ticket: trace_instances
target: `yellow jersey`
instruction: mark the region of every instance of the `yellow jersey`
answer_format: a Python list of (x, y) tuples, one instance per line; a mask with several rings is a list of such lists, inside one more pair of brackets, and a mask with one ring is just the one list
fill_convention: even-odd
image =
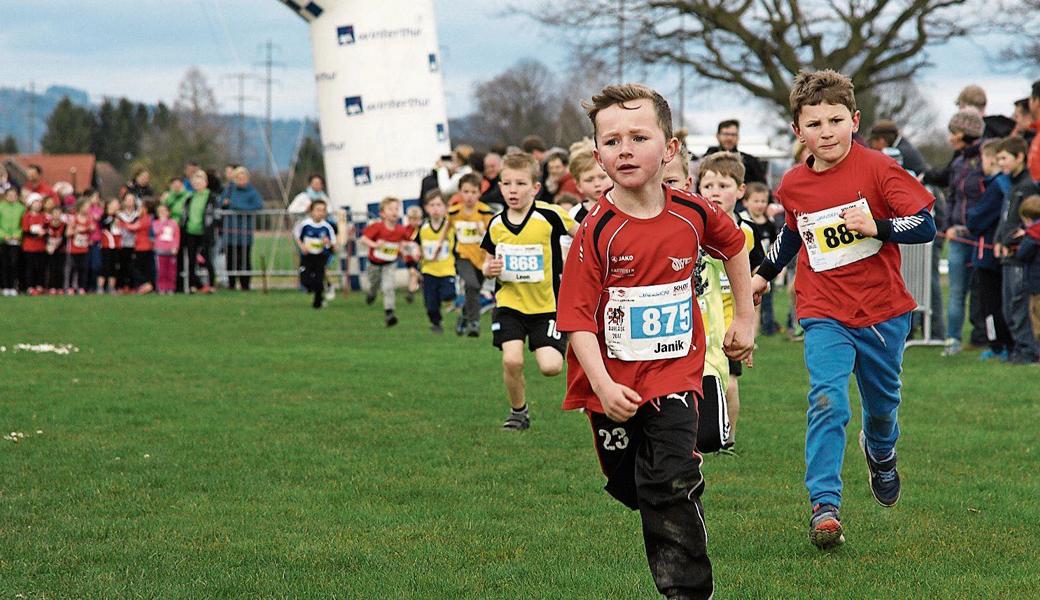
[(429, 219), (425, 220), (417, 231), (415, 240), (418, 244), (420, 249), (420, 269), (423, 274), (438, 277), (456, 276), (454, 251), (456, 244), (455, 232), (450, 226), (446, 216), (441, 222), (439, 227), (435, 228)]
[[(724, 324), (726, 331), (731, 325), (734, 313), (734, 301), (731, 286), (727, 274), (723, 268), (720, 272), (720, 280), (722, 295), (724, 317), (725, 319)], [(754, 232), (747, 223), (740, 221), (739, 226), (745, 237), (745, 248), (749, 253), (756, 247)]]
[[(704, 325), (705, 337), (705, 353), (704, 376), (712, 375), (718, 377), (724, 392), (727, 391), (729, 378), (729, 361), (722, 348), (727, 327), (724, 311), (723, 295), (720, 282), (726, 275), (723, 262), (706, 254), (701, 250), (695, 270), (696, 296)], [(732, 305), (732, 293), (730, 300)]]
[(456, 254), (459, 258), (470, 261), (476, 268), (480, 269), (484, 261), (484, 255), (481, 244), (494, 213), (490, 207), (483, 203), (478, 201), (472, 210), (467, 210), (462, 203), (457, 204), (450, 207), (448, 213), (449, 226), (453, 229), (456, 242)]
[(496, 304), (526, 314), (543, 314), (555, 312), (563, 261), (560, 240), (576, 225), (573, 219), (562, 207), (535, 200), (521, 223), (512, 223), (507, 219), (507, 210), (495, 216), (491, 220), (481, 246), (486, 253), (503, 259), (504, 266), (496, 288)]

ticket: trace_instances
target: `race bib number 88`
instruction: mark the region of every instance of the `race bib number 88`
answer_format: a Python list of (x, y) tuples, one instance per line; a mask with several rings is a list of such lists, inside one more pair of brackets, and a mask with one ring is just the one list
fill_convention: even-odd
[(870, 215), (870, 210), (866, 199), (860, 198), (854, 202), (812, 213), (803, 214), (798, 217), (798, 229), (809, 258), (810, 265), (813, 271), (820, 272), (840, 267), (873, 256), (882, 248), (882, 242), (874, 238), (861, 235), (848, 229), (844, 221), (844, 213), (851, 208), (858, 208)]

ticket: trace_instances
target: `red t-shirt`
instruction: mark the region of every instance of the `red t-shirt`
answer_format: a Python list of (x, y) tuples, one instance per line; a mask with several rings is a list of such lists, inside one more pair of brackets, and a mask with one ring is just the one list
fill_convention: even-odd
[(94, 230), (90, 216), (76, 215), (71, 216), (72, 220), (69, 225), (68, 246), (68, 253), (75, 255), (84, 254), (88, 252), (90, 244), (90, 237)]
[[(785, 174), (775, 194), (785, 208), (787, 226), (797, 232), (798, 216), (848, 204), (862, 198), (866, 200), (873, 218), (884, 219), (913, 215), (933, 204), (934, 198), (917, 180), (892, 159), (879, 152), (853, 144), (849, 154), (839, 164), (822, 172), (813, 171), (808, 162), (794, 167)], [(816, 273), (811, 267), (804, 242), (798, 256), (798, 272), (795, 285), (798, 318), (832, 318), (849, 327), (867, 327), (913, 310), (917, 305), (905, 286), (900, 272), (901, 258), (898, 244), (885, 242), (876, 254), (838, 267)]]
[(395, 262), (400, 253), (401, 243), (409, 239), (407, 229), (402, 224), (395, 224), (392, 228), (385, 225), (383, 221), (379, 220), (367, 226), (363, 231), (363, 236), (379, 244), (378, 248), (370, 248), (368, 254), (368, 260), (374, 264), (381, 265)]
[(46, 252), (47, 235), (47, 229), (50, 219), (42, 213), (31, 213), (27, 211), (23, 214), (22, 221), (22, 229), (23, 233), (22, 244), (22, 248), (23, 252), (32, 253), (42, 253)]
[[(715, 258), (726, 260), (742, 251), (746, 239), (731, 219), (704, 198), (666, 187), (666, 205), (659, 215), (650, 219), (637, 219), (618, 210), (609, 199), (602, 198), (580, 225), (566, 262), (558, 300), (557, 327), (562, 332), (586, 331), (596, 333), (606, 368), (614, 382), (633, 388), (646, 401), (675, 392), (700, 391), (704, 362), (704, 331), (691, 280), (700, 246)], [(563, 409), (585, 408), (599, 413), (604, 411), (572, 349), (568, 349), (567, 391)], [(623, 360), (620, 353), (640, 353), (639, 359)], [(607, 337), (613, 339), (617, 351), (607, 349)], [(638, 350), (630, 350), (631, 344), (642, 344)], [(668, 358), (653, 358), (661, 352)]]
[(133, 226), (136, 233), (135, 238), (135, 252), (145, 252), (153, 250), (153, 240), (151, 236), (151, 226), (152, 220), (150, 216), (146, 211), (142, 211), (140, 216)]

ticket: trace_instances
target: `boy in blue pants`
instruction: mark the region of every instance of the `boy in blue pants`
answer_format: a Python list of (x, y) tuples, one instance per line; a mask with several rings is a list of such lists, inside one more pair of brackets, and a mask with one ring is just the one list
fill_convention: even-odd
[(751, 283), (756, 295), (765, 291), (770, 280), (797, 254), (799, 262), (796, 286), (798, 316), (805, 333), (805, 360), (810, 379), (805, 480), (813, 510), (809, 531), (810, 541), (822, 550), (845, 542), (839, 513), (842, 485), (840, 476), (846, 440), (845, 429), (850, 419), (849, 378), (854, 372), (862, 399), (863, 427), (860, 436), (874, 497), (884, 507), (893, 507), (901, 495), (895, 448), (899, 433), (900, 375), (903, 351), (915, 303), (901, 278), (899, 244), (925, 243), (934, 239), (936, 229), (929, 211), (934, 199), (917, 180), (886, 155), (852, 143), (860, 121), (851, 79), (831, 70), (798, 74), (790, 96), (794, 132), (812, 156), (786, 173), (776, 194), (786, 211), (786, 226)]

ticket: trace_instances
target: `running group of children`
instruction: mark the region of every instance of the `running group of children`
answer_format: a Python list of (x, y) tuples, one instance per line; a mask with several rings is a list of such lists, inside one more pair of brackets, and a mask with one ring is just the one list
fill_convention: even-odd
[[(754, 352), (755, 302), (784, 267), (798, 256), (797, 303), (809, 376), (805, 479), (811, 507), (809, 538), (820, 549), (843, 543), (841, 468), (850, 413), (849, 380), (854, 372), (862, 399), (863, 425), (859, 436), (874, 498), (884, 507), (894, 506), (901, 494), (896, 455), (902, 353), (915, 304), (901, 280), (899, 244), (931, 242), (936, 232), (930, 209), (935, 198), (891, 158), (853, 143), (860, 121), (850, 79), (830, 70), (798, 74), (790, 96), (794, 133), (811, 154), (786, 174), (775, 195), (785, 209), (785, 225), (766, 255), (755, 241), (752, 223), (743, 222), (733, 208), (742, 197), (754, 222), (763, 218), (769, 189), (745, 187), (741, 156), (729, 153), (710, 154), (700, 162), (695, 191), (687, 153), (673, 134), (669, 105), (659, 93), (636, 84), (609, 86), (585, 104), (596, 136), (590, 149), (573, 154), (568, 167), (581, 196), (569, 208), (537, 200), (542, 166), (529, 153), (505, 155), (499, 185), (506, 208), (494, 215), (477, 201), (480, 179), (462, 179), (463, 201), (449, 208), (438, 190), (422, 199), (428, 217), (411, 232), (397, 222), (401, 203), (387, 198), (381, 206), (381, 221), (367, 228), (362, 239), (373, 265), (389, 265), (405, 250), (418, 257), (431, 327), (440, 332), (441, 304), (455, 298), (453, 276), (463, 277), (467, 294), (466, 328), (478, 327), (479, 307), (468, 302), (487, 278), (497, 281), (491, 340), (502, 353), (503, 377), (510, 405), (505, 429), (522, 430), (531, 427), (523, 374), (525, 341), (543, 375), (556, 376), (568, 362), (564, 409), (582, 410), (589, 420), (608, 493), (641, 515), (647, 559), (658, 590), (669, 598), (710, 598), (714, 589), (702, 504), (701, 453), (732, 446), (739, 407), (737, 377)], [(369, 301), (381, 287), (389, 326), (394, 322), (391, 269), (376, 269)]]

